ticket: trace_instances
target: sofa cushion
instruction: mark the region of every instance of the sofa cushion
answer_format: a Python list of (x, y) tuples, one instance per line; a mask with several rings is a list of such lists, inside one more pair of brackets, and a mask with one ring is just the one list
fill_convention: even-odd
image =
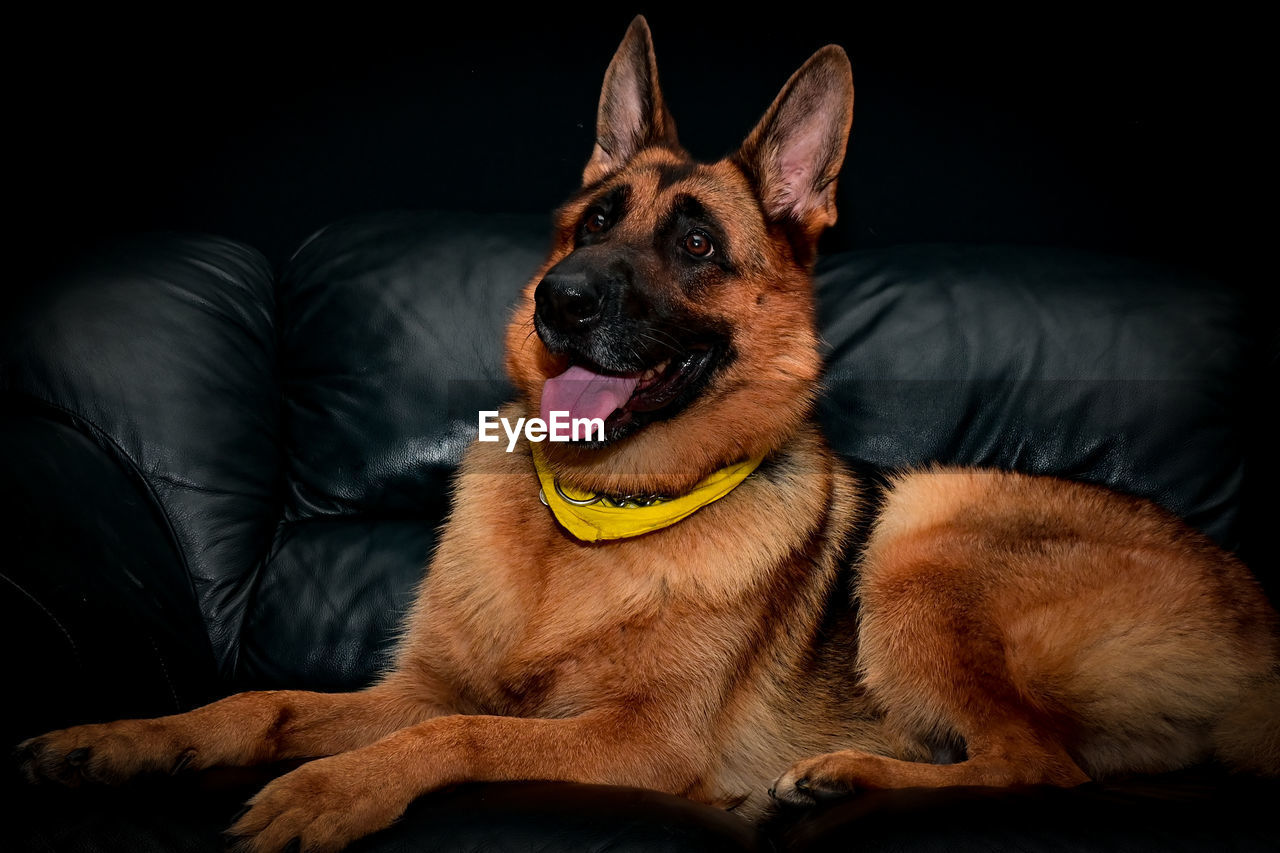
[[(1239, 300), (1213, 283), (1153, 263), (1089, 253), (1010, 247), (915, 246), (835, 255), (821, 260), (817, 280), (819, 319), (829, 365), (820, 415), (837, 451), (883, 466), (977, 464), (1085, 479), (1158, 501), (1231, 547), (1236, 541), (1243, 453), (1238, 426), (1245, 397), (1239, 382), (1247, 356)], [(541, 217), (510, 218), (402, 213), (354, 220), (325, 229), (302, 248), (280, 276), (281, 352), (288, 465), (284, 536), (267, 565), (247, 634), (256, 650), (242, 659), (253, 672), (295, 684), (320, 676), (323, 684), (361, 684), (384, 654), (432, 541), (424, 535), (418, 553), (400, 554), (394, 535), (379, 545), (367, 523), (372, 518), (435, 521), (445, 512), (448, 477), (475, 433), (477, 410), (495, 407), (511, 394), (502, 374), (502, 334), (517, 294), (544, 256), (548, 228)], [(286, 647), (311, 650), (309, 658), (284, 657)], [(363, 651), (341, 650), (344, 637)], [(268, 640), (283, 630), (289, 642)]]
[[(198, 603), (215, 657), (224, 675), (234, 670), (240, 624), (258, 566), (275, 533), (280, 504), (279, 403), (277, 387), (272, 269), (256, 250), (222, 238), (158, 233), (124, 241), (94, 253), (53, 281), (25, 289), (22, 302), (0, 315), (0, 391), (41, 405), (85, 433), (105, 453), (141, 478), (176, 542), (183, 582)], [(73, 494), (79, 486), (68, 481), (63, 487)]]
[(541, 260), (550, 231), (544, 218), (392, 213), (334, 224), (308, 239), (282, 271), (279, 281), (281, 388), (285, 408), (284, 441), (287, 456), (285, 520), (290, 521), (339, 516), (441, 517), (447, 508), (449, 479), (466, 446), (476, 437), (476, 411), (510, 396), (503, 369), (502, 337), (514, 298)]
[(1261, 402), (1246, 382), (1252, 357), (1245, 306), (1239, 295), (1211, 281), (1159, 264), (1086, 252), (1021, 247), (905, 246), (824, 258), (818, 275), (819, 323), (829, 351), (821, 418), (834, 447), (845, 455), (889, 467), (934, 462), (998, 468), (1086, 480), (1158, 502), (1231, 549), (1237, 547), (1246, 446), (1244, 424), (1251, 414), (1262, 417)]
[(475, 438), (477, 412), (511, 396), (502, 369), (502, 335), (514, 296), (538, 264), (548, 231), (545, 219), (391, 213), (334, 224), (311, 237), (281, 272), (278, 289), (285, 501), (275, 544), (265, 562), (244, 625), (238, 674), (241, 684), (349, 689), (366, 684), (386, 662), (397, 629), (430, 556), (436, 528), (447, 512), (451, 477), (467, 445)]
[[(249, 685), (293, 685), (343, 689), (369, 683), (385, 660), (447, 510), (450, 476), (475, 432), (477, 411), (495, 407), (511, 395), (502, 373), (502, 336), (516, 295), (541, 261), (550, 229), (545, 218), (394, 212), (335, 224), (310, 239), (272, 281), (260, 255), (224, 240), (168, 236), (129, 244), (49, 287), (6, 321), (0, 386), (66, 410), (106, 449), (138, 469), (170, 523), (224, 677)], [(819, 414), (835, 448), (848, 457), (890, 467), (938, 463), (987, 465), (1085, 479), (1158, 501), (1229, 547), (1240, 541), (1240, 488), (1246, 464), (1242, 429), (1261, 404), (1243, 383), (1250, 354), (1245, 310), (1234, 293), (1175, 269), (1121, 257), (1042, 248), (913, 246), (832, 255), (819, 261), (817, 309), (829, 367)]]

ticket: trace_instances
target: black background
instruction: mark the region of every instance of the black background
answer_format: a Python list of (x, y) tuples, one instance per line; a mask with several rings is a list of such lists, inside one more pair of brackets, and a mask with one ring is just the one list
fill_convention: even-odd
[(55, 264), (90, 241), (138, 229), (200, 230), (248, 241), (279, 262), (311, 231), (337, 218), (389, 208), (547, 212), (574, 188), (592, 144), (595, 106), (604, 69), (633, 13), (644, 10), (653, 29), (664, 87), (686, 146), (703, 160), (724, 154), (744, 136), (788, 76), (813, 50), (830, 41), (845, 45), (854, 64), (857, 93), (853, 138), (841, 188), (841, 218), (825, 250), (924, 241), (995, 242), (1080, 246), (1169, 259), (1267, 294), (1258, 260), (1272, 217), (1260, 212), (1275, 186), (1266, 156), (1274, 97), (1265, 90), (1262, 22), (1216, 6), (1189, 16), (1071, 10), (984, 16), (967, 7), (942, 17), (923, 9), (901, 14), (821, 11), (787, 1), (772, 11), (689, 5), (679, 8), (576, 4), (514, 13), (475, 2), (443, 14), (437, 7), (309, 9), (288, 17), (213, 5), (145, 15), (55, 9), (10, 21), (10, 139), (15, 176), (10, 209), (19, 218), (17, 255), (34, 271)]

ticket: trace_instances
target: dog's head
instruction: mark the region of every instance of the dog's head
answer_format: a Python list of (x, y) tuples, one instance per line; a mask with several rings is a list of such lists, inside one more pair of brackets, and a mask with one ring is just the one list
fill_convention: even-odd
[(597, 139), (579, 191), (557, 211), (555, 240), (549, 258), (527, 288), (507, 338), (507, 369), (531, 409), (605, 420), (605, 442), (546, 444), (546, 457), (564, 483), (595, 491), (680, 493), (721, 466), (778, 448), (809, 414), (820, 369), (812, 306), (811, 274), (818, 235), (836, 220), (835, 191), (852, 118), (853, 88), (850, 64), (843, 50), (831, 45), (817, 52), (794, 74), (738, 151), (714, 164), (695, 163), (682, 148), (661, 92), (649, 29), (642, 17), (632, 22), (606, 73), (598, 112)]

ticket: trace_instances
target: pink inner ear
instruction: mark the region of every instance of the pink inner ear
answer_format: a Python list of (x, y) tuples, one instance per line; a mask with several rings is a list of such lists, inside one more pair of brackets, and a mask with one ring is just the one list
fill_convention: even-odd
[(821, 205), (821, 201), (814, 185), (816, 175), (821, 165), (816, 161), (824, 155), (823, 145), (827, 123), (818, 117), (812, 117), (809, 121), (794, 129), (782, 139), (777, 161), (779, 187), (773, 202), (778, 206), (777, 213), (789, 212), (799, 218)]
[(614, 150), (610, 151), (610, 157), (617, 165), (629, 158), (642, 141), (643, 127), (645, 120), (639, 82), (636, 77), (634, 67), (628, 63), (620, 66), (610, 83), (609, 100), (609, 134)]
[(811, 184), (811, 173), (804, 162), (783, 161), (780, 165), (780, 190), (777, 201), (785, 208), (793, 210), (798, 213), (809, 207), (811, 201), (806, 190)]

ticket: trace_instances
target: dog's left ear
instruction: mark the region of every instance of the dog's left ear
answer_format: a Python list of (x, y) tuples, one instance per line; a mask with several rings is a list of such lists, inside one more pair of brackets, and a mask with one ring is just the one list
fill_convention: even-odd
[(661, 92), (650, 30), (644, 17), (638, 15), (631, 23), (607, 70), (599, 103), (596, 142), (592, 156), (584, 171), (583, 184), (589, 184), (620, 168), (640, 149), (652, 145), (662, 145), (673, 148), (679, 148), (674, 120), (666, 106)]
[(852, 119), (854, 92), (851, 65), (843, 49), (833, 44), (820, 49), (791, 77), (734, 158), (754, 181), (766, 214), (771, 221), (792, 220), (812, 236), (836, 222), (835, 183), (843, 162)]

